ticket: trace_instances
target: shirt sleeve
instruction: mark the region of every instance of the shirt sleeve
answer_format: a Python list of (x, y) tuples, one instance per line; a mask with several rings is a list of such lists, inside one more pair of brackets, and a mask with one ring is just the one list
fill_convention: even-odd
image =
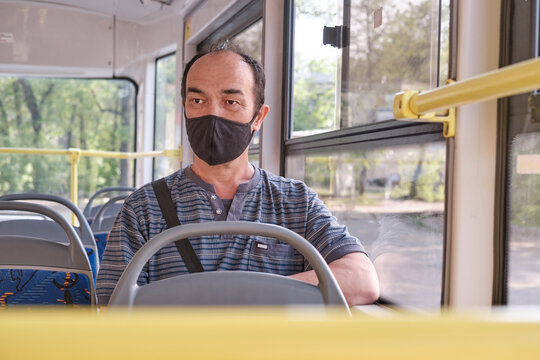
[[(321, 254), (328, 264), (329, 263), (342, 257), (347, 254), (355, 252), (361, 252), (366, 253), (364, 248), (360, 241), (355, 237), (349, 234), (346, 226), (339, 224), (337, 220), (323, 202), (318, 197), (314, 191), (308, 190), (308, 210), (306, 222), (306, 238)], [(306, 271), (312, 268), (305, 260), (304, 267)]]
[[(96, 286), (98, 298), (98, 304), (103, 305), (107, 304), (118, 281), (124, 270), (135, 254), (146, 241), (142, 227), (133, 209), (127, 199), (116, 219), (108, 238), (101, 265), (98, 274)], [(148, 276), (147, 265), (137, 280), (139, 285), (148, 283)]]

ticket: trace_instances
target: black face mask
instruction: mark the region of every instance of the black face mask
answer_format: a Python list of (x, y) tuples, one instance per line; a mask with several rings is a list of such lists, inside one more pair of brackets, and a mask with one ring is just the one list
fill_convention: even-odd
[(201, 159), (210, 165), (219, 165), (234, 160), (243, 153), (248, 146), (254, 133), (251, 130), (251, 125), (254, 121), (258, 113), (258, 110), (252, 120), (248, 123), (241, 123), (223, 118), (213, 115), (207, 115), (195, 118), (186, 118), (186, 125), (187, 135), (194, 153)]

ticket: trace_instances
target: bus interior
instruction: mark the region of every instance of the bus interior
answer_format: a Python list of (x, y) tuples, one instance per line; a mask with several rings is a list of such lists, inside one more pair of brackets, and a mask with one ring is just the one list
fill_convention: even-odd
[[(175, 336), (186, 336), (184, 352), (187, 356), (235, 358), (327, 357), (357, 358), (364, 352), (380, 358), (411, 357), (532, 357), (540, 353), (540, 94), (540, 0), (0, 0), (0, 223), (15, 216), (11, 207), (1, 205), (13, 194), (45, 194), (69, 199), (91, 223), (77, 229), (78, 235), (91, 230), (95, 236), (94, 252), (101, 248), (124, 198), (137, 188), (191, 164), (194, 158), (186, 132), (180, 91), (184, 66), (192, 57), (218, 40), (230, 39), (263, 65), (266, 75), (265, 101), (271, 112), (249, 146), (249, 162), (276, 175), (301, 180), (316, 192), (333, 214), (364, 246), (379, 276), (381, 298), (374, 304), (350, 308), (351, 318), (299, 309), (205, 308), (144, 309), (140, 315), (102, 308), (65, 314), (47, 307), (39, 311), (2, 311), (10, 297), (0, 293), (0, 315), (11, 330), (1, 331), (7, 358), (40, 356), (39, 348), (26, 349), (23, 334), (31, 323), (35, 337), (70, 326), (80, 331), (102, 331), (103, 347), (85, 355), (144, 357), (158, 355), (175, 357)], [(149, 349), (125, 346), (143, 325), (149, 328)], [(57, 203), (44, 203), (75, 223), (77, 210), (69, 210)], [(51, 334), (35, 342), (47, 350)], [(215, 348), (203, 342), (213, 332)], [(276, 334), (277, 347), (266, 338)], [(402, 107), (404, 100), (411, 101), (411, 109)]]

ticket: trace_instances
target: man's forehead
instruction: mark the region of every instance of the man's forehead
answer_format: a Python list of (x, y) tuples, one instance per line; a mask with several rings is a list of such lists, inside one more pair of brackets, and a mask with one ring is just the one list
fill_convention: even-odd
[(231, 75), (241, 73), (243, 78), (249, 75), (249, 79), (253, 80), (253, 74), (251, 68), (243, 59), (240, 55), (230, 51), (219, 51), (213, 53), (207, 54), (195, 61), (188, 73), (187, 80), (189, 83), (189, 80), (200, 75), (210, 74), (220, 76)]

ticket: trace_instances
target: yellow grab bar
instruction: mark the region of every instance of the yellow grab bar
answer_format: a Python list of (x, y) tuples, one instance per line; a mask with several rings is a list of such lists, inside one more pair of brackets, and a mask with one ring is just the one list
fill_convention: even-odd
[(182, 148), (174, 149), (168, 149), (161, 151), (141, 152), (137, 153), (129, 152), (116, 152), (104, 151), (82, 150), (77, 148), (63, 149), (43, 149), (21, 148), (6, 148), (0, 147), (0, 153), (23, 154), (31, 155), (35, 154), (42, 155), (65, 155), (69, 156), (71, 167), (71, 177), (70, 192), (71, 200), (77, 207), (78, 199), (78, 164), (81, 157), (97, 157), (106, 158), (129, 159), (133, 159), (147, 157), (156, 157), (160, 156), (181, 158), (182, 154)]
[[(415, 90), (410, 90), (395, 94), (393, 112), (396, 119), (401, 120), (426, 121), (453, 122), (453, 119), (438, 115), (433, 112), (443, 109), (449, 109), (466, 104), (520, 94), (540, 88), (540, 57), (511, 65), (464, 80), (457, 82), (453, 82), (448, 85), (435, 89), (422, 92)], [(448, 127), (454, 127), (453, 123)]]

